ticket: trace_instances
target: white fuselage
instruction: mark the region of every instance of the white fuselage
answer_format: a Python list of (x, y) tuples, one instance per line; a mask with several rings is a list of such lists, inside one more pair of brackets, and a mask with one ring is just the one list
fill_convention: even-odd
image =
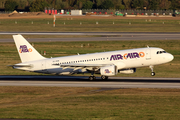
[(97, 71), (102, 66), (110, 65), (114, 65), (116, 66), (118, 70), (125, 69), (141, 67), (158, 65), (172, 61), (174, 57), (170, 53), (166, 53), (163, 49), (150, 47), (151, 48), (142, 48), (134, 49), (122, 50), (107, 52), (88, 54), (78, 55), (62, 57), (50, 58), (33, 61), (25, 62), (17, 64), (15, 65), (24, 65), (28, 64), (32, 66), (30, 67), (13, 67), (17, 69), (30, 71), (44, 73), (55, 74), (59, 75), (79, 73), (83, 73), (92, 71), (93, 68), (94, 70), (96, 66), (97, 67)]

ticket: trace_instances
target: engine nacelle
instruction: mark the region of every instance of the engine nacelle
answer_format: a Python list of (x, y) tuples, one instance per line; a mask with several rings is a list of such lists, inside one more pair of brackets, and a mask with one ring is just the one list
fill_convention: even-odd
[(126, 74), (131, 74), (136, 72), (136, 68), (133, 68), (129, 69), (124, 69), (119, 71), (119, 73)]
[(117, 67), (113, 65), (109, 66), (101, 67), (100, 70), (100, 74), (106, 76), (112, 76), (117, 74)]

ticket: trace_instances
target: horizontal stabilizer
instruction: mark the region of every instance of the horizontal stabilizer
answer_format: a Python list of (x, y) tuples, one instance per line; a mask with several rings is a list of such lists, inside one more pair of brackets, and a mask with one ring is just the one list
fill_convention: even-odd
[(14, 67), (12, 68), (17, 67), (31, 67), (33, 66), (29, 64), (25, 64), (23, 65), (8, 65), (8, 67)]

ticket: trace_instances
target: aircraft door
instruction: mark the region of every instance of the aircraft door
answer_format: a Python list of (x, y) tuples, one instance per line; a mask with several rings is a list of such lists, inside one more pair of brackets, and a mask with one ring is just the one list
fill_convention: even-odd
[(42, 71), (46, 70), (46, 61), (44, 59), (41, 63), (41, 65)]
[(151, 58), (151, 50), (148, 48), (146, 51), (146, 60), (150, 60)]

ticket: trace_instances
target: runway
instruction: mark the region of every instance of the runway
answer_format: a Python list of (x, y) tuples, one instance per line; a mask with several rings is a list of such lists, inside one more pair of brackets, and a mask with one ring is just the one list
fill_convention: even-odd
[[(0, 32), (0, 35), (13, 35), (17, 34), (28, 35), (68, 35), (66, 36), (74, 35), (78, 36), (79, 35), (87, 35), (85, 36), (92, 35), (90, 36), (95, 35), (100, 37), (91, 37), (81, 38), (75, 37), (71, 38), (25, 38), (30, 42), (47, 42), (64, 41), (100, 41), (110, 41), (127, 40), (180, 40), (180, 35), (179, 31), (178, 33), (172, 32), (171, 34), (170, 32), (166, 33), (159, 33), (135, 32), (100, 32)], [(13, 39), (11, 38), (9, 39), (0, 39), (0, 42), (13, 42)]]
[(51, 87), (88, 87), (107, 88), (180, 88), (180, 78), (153, 78), (155, 77), (150, 78), (146, 78), (126, 77), (109, 77), (109, 80), (105, 81), (102, 81), (99, 76), (96, 81), (90, 81), (89, 82), (88, 77), (84, 76), (0, 76), (0, 86), (32, 86)]

